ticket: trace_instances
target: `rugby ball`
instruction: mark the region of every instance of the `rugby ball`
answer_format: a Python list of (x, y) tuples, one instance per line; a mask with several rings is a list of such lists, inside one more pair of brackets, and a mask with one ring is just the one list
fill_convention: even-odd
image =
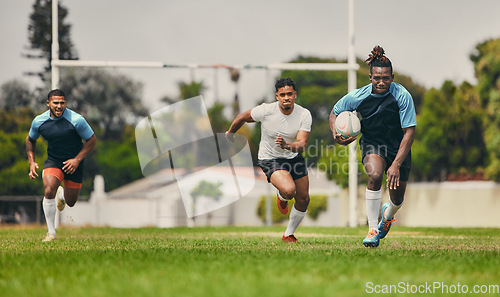
[(335, 126), (336, 132), (344, 138), (348, 138), (354, 136), (360, 135), (361, 125), (360, 121), (355, 112), (349, 111), (345, 111), (340, 113), (337, 117), (335, 122)]

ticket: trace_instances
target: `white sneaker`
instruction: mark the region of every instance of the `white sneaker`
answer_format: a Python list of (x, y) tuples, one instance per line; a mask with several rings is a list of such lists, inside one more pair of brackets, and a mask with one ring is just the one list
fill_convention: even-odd
[(56, 235), (54, 234), (50, 234), (48, 233), (44, 239), (43, 238), (42, 242), (48, 242), (56, 240)]
[(63, 211), (65, 207), (66, 204), (64, 198), (64, 188), (60, 186), (59, 187), (56, 193), (57, 204), (57, 208), (59, 211)]

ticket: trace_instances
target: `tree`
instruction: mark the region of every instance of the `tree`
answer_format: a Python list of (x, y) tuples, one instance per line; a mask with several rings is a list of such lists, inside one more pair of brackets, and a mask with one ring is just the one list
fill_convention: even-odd
[(423, 99), (427, 90), (425, 87), (413, 81), (411, 77), (395, 72), (395, 76), (394, 81), (402, 85), (409, 91), (412, 96), (414, 103), (417, 115), (420, 114), (422, 103), (423, 105)]
[(105, 180), (106, 191), (112, 190), (141, 178), (143, 176), (140, 165), (135, 143), (134, 130), (132, 126), (127, 125), (124, 130), (121, 139), (117, 140), (107, 140), (98, 142), (98, 146), (95, 151), (95, 155), (92, 155), (89, 161), (93, 162), (91, 166), (86, 166), (86, 172), (94, 171), (94, 174), (87, 174), (94, 177), (96, 173), (103, 176)]
[[(43, 185), (41, 182), (41, 168), (38, 172), (40, 176), (38, 182), (30, 180), (28, 176), (29, 167), (26, 155), (25, 140), (32, 120), (35, 115), (31, 109), (26, 107), (22, 108), (16, 108), (10, 111), (0, 109), (0, 117), (3, 123), (0, 127), (0, 195), (33, 195), (43, 193)], [(42, 168), (43, 162), (47, 156), (45, 142), (39, 141), (36, 147), (35, 159)]]
[(500, 133), (497, 132), (500, 130), (500, 57), (498, 53), (500, 52), (500, 38), (496, 39), (491, 39), (477, 45), (475, 51), (470, 57), (474, 63), (475, 75), (478, 80), (477, 88), (482, 106), (485, 110), (483, 115), (484, 139), (486, 146), (488, 157), (488, 165), (486, 169), (486, 176), (494, 180), (500, 181)]
[(223, 193), (220, 189), (221, 184), (223, 183), (213, 183), (206, 181), (202, 180), (194, 187), (190, 193), (193, 198), (194, 199), (195, 199), (201, 196), (203, 197), (210, 198), (216, 201), (217, 201), (222, 197)]
[[(44, 79), (44, 72), (46, 73), (51, 70), (52, 51), (51, 53), (52, 37), (52, 0), (35, 0), (33, 7), (33, 11), (30, 16), (30, 21), (28, 27), (28, 37), (30, 44), (29, 49), (39, 52), (39, 55), (28, 54), (24, 55), (28, 58), (45, 59), (47, 62), (43, 72), (39, 72), (29, 73), (31, 74), (40, 76), (43, 81)], [(58, 4), (58, 20), (59, 58), (66, 60), (74, 60), (78, 59), (70, 34), (71, 25), (65, 22), (65, 20), (68, 15), (68, 9), (59, 3)]]
[(87, 120), (94, 130), (98, 130), (99, 139), (120, 139), (126, 124), (135, 124), (138, 119), (147, 115), (147, 111), (142, 104), (141, 99), (142, 85), (123, 75), (100, 69), (88, 68), (78, 68), (76, 69), (63, 69), (61, 77), (60, 88), (65, 92), (67, 99), (67, 107), (75, 110), (84, 115)]
[[(175, 147), (171, 154), (175, 154), (174, 165), (177, 168), (184, 168), (187, 172), (191, 172), (197, 166), (212, 166), (219, 162), (219, 154), (214, 142), (215, 138), (207, 136), (212, 134), (206, 129), (211, 129), (213, 133), (224, 133), (229, 126), (229, 121), (223, 116), (224, 106), (221, 102), (216, 102), (213, 106), (207, 109), (208, 117), (210, 124), (207, 123), (207, 117), (204, 116), (204, 111), (191, 109), (195, 106), (189, 107), (190, 104), (180, 104), (176, 107), (175, 116), (171, 114), (164, 114), (163, 116), (166, 123), (172, 122), (174, 117), (177, 125), (177, 129), (170, 129), (166, 126), (162, 127), (160, 123), (155, 129), (164, 129), (168, 130), (168, 134), (162, 139), (164, 146)], [(203, 82), (192, 81), (191, 83), (179, 82), (179, 95), (175, 97), (165, 96), (160, 100), (170, 105), (201, 95), (204, 89)], [(165, 153), (163, 158), (158, 158), (149, 164), (146, 170), (148, 174), (170, 165), (170, 158)], [(191, 141), (179, 146), (175, 143), (179, 138)], [(222, 136), (217, 138), (220, 145), (224, 137)]]
[[(327, 195), (321, 194), (314, 194), (310, 196), (310, 202), (308, 206), (307, 215), (309, 217), (313, 220), (317, 220), (319, 214), (327, 210), (328, 207), (327, 202)], [(267, 195), (262, 195), (259, 199), (257, 206), (256, 213), (263, 223), (266, 223), (267, 219), (267, 205), (266, 200), (269, 199), (275, 200), (276, 196), (274, 195), (269, 196)], [(272, 221), (274, 223), (280, 223), (288, 219), (289, 219), (289, 214), (284, 216), (278, 209), (276, 203), (272, 203), (271, 207)], [(293, 200), (288, 202), (289, 208), (293, 207), (294, 202)]]
[(229, 68), (230, 73), (230, 77), (235, 86), (235, 93), (232, 105), (233, 111), (233, 117), (235, 117), (240, 114), (239, 94), (239, 85), (240, 73), (238, 69), (234, 68)]
[[(220, 182), (214, 183), (202, 180), (191, 190), (190, 194), (192, 198), (193, 205), (192, 206), (193, 210), (193, 214), (196, 214), (198, 198), (203, 197), (210, 199), (216, 202), (222, 197), (223, 193), (220, 188), (224, 184)], [(208, 223), (210, 226), (210, 222), (212, 215), (211, 211), (208, 214)], [(192, 219), (194, 224), (194, 217)]]
[[(189, 83), (181, 82), (178, 83), (179, 89), (179, 97), (174, 97), (164, 96), (161, 101), (169, 104), (173, 104), (180, 101), (201, 95), (205, 89), (203, 82), (193, 81)], [(210, 120), (211, 126), (214, 133), (224, 133), (228, 128), (231, 122), (225, 117), (223, 112), (225, 107), (223, 103), (217, 102), (212, 106), (207, 109), (208, 116)]]
[(7, 111), (10, 111), (19, 107), (27, 107), (31, 105), (34, 100), (34, 94), (30, 90), (28, 84), (19, 80), (16, 79), (8, 81), (1, 86), (0, 95), (0, 108), (1, 108)]
[(212, 129), (214, 133), (225, 133), (228, 129), (231, 123), (224, 115), (223, 112), (225, 107), (223, 103), (217, 102), (207, 110), (209, 118), (211, 123)]
[(483, 112), (478, 95), (474, 87), (466, 82), (456, 87), (451, 81), (445, 81), (440, 90), (432, 89), (425, 96), (418, 122), (415, 142), (412, 149), (413, 171), (416, 178), (426, 180), (445, 180), (449, 178), (450, 174), (467, 173), (471, 174), (480, 173), (485, 163), (486, 148), (483, 138), (482, 120)]
[(177, 97), (173, 97), (165, 96), (161, 98), (161, 101), (164, 102), (168, 104), (172, 104), (178, 102), (182, 100), (188, 99), (201, 95), (205, 89), (203, 82), (201, 82), (191, 81), (190, 83), (180, 82), (178, 82), (179, 92), (179, 96)]
[(4, 109), (0, 109), (0, 119), (2, 119), (2, 123), (0, 126), (0, 131), (7, 133), (18, 133), (16, 132), (28, 133), (28, 130), (31, 126), (32, 121), (36, 113), (31, 109), (27, 107), (19, 107), (12, 111), (9, 111)]
[(448, 117), (447, 110), (447, 105), (448, 99), (446, 95), (446, 90), (453, 86), (450, 82), (443, 84), (442, 90), (433, 89), (429, 90), (424, 98), (424, 102), (421, 113), (417, 121), (417, 126), (414, 143), (412, 147), (412, 162), (413, 164), (412, 173), (417, 179), (432, 180), (438, 180), (442, 179), (441, 174), (442, 169), (446, 167), (446, 148), (448, 144), (446, 136), (449, 132), (447, 127), (450, 121), (443, 121), (443, 119)]

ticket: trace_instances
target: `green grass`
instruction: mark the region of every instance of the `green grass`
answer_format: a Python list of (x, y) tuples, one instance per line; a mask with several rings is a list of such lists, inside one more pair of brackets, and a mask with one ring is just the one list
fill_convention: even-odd
[[(474, 285), (500, 285), (500, 229), (406, 228), (395, 226), (377, 249), (363, 247), (361, 243), (367, 228), (299, 228), (296, 234), (300, 242), (296, 244), (281, 244), (282, 227), (262, 228), (232, 227), (210, 228), (182, 228), (164, 229), (152, 228), (130, 229), (96, 228), (64, 228), (58, 231), (58, 241), (42, 244), (45, 229), (40, 227), (22, 228), (0, 228), (0, 296), (70, 296), (74, 297), (109, 296), (115, 297), (140, 296), (288, 296), (367, 296), (367, 282), (374, 283), (370, 287), (406, 283), (417, 286), (437, 282), (447, 285), (467, 285), (471, 291)], [(382, 294), (386, 296), (398, 296), (402, 294)], [(432, 296), (442, 296), (439, 291)], [(484, 296), (489, 294), (474, 294)]]

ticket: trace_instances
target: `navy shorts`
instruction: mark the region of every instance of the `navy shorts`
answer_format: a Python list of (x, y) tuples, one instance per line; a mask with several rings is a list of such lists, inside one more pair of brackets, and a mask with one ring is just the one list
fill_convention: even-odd
[[(49, 170), (45, 171), (49, 174), (54, 175), (62, 182), (64, 180), (69, 181), (76, 183), (81, 184), (83, 180), (84, 161), (81, 162), (78, 167), (73, 174), (69, 174), (65, 173), (62, 169), (64, 165), (62, 162), (54, 161), (56, 160), (47, 159), (44, 163), (44, 171), (47, 169), (51, 168), (60, 169), (61, 173)], [(61, 179), (62, 177), (63, 179), (62, 181)]]
[(278, 170), (285, 170), (289, 172), (294, 180), (296, 180), (308, 175), (307, 167), (306, 166), (305, 160), (300, 153), (297, 156), (291, 159), (281, 158), (272, 159), (258, 160), (258, 165), (263, 171), (267, 177), (267, 181), (270, 182), (271, 175)]
[[(384, 159), (386, 163), (386, 167), (384, 170), (385, 174), (392, 164), (396, 156), (397, 155), (389, 153), (386, 147), (381, 146), (377, 146), (369, 144), (360, 144), (362, 155), (362, 159), (364, 164), (364, 159), (366, 155), (372, 154), (376, 154), (380, 156)], [(411, 169), (411, 150), (403, 162), (400, 168), (400, 176), (399, 181), (409, 181), (409, 176)]]

